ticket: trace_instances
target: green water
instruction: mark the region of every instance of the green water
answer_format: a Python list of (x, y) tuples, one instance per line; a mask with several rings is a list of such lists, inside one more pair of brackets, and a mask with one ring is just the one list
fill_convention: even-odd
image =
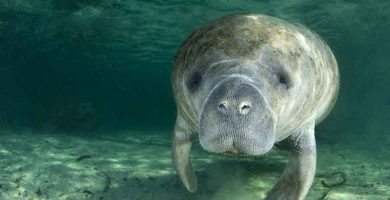
[(82, 104), (89, 104), (95, 113), (87, 121), (95, 127), (120, 129), (160, 127), (168, 129), (173, 125), (175, 109), (170, 87), (170, 72), (172, 59), (182, 40), (203, 23), (229, 13), (246, 12), (264, 13), (304, 24), (322, 36), (328, 43), (337, 57), (341, 74), (341, 89), (338, 102), (328, 124), (342, 124), (342, 130), (353, 129), (358, 132), (355, 136), (371, 134), (383, 136), (387, 127), (380, 122), (390, 121), (388, 116), (390, 98), (389, 75), (389, 39), (390, 10), (388, 1), (288, 1), (282, 2), (266, 1), (120, 1), (100, 0), (96, 1), (82, 0), (43, 0), (28, 1), (2, 0), (0, 4), (0, 49), (1, 123), (5, 126), (43, 128), (50, 125), (50, 121), (65, 109)]
[[(122, 0), (0, 0), (0, 130), (31, 131), (32, 135), (41, 132), (54, 134), (58, 133), (72, 135), (83, 133), (98, 133), (99, 137), (114, 136), (119, 132), (134, 131), (144, 132), (144, 136), (156, 132), (161, 132), (163, 138), (170, 138), (176, 112), (171, 89), (170, 77), (172, 60), (182, 41), (194, 30), (206, 22), (226, 14), (249, 12), (266, 14), (303, 24), (319, 34), (328, 44), (334, 53), (339, 65), (341, 86), (337, 104), (328, 118), (316, 128), (319, 146), (338, 143), (338, 151), (342, 151), (344, 147), (355, 151), (356, 155), (365, 154), (369, 157), (390, 146), (390, 2), (386, 0), (334, 0), (328, 1), (312, 0), (262, 1), (244, 0), (240, 1), (218, 0), (211, 1), (190, 0), (186, 1), (160, 0), (146, 1)], [(155, 195), (148, 199), (159, 199)], [(333, 160), (332, 165), (340, 164)], [(207, 198), (208, 193), (201, 196)], [(201, 199), (198, 195), (195, 199)]]

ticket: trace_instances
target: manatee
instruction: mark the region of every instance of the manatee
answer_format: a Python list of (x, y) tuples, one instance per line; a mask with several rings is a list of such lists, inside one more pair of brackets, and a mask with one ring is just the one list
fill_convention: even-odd
[(336, 59), (327, 44), (317, 35), (304, 26), (266, 15), (252, 14), (235, 14), (221, 17), (197, 29), (184, 41), (175, 58), (172, 71), (172, 84), (177, 110), (177, 115), (173, 138), (173, 159), (178, 175), (188, 191), (194, 193), (197, 189), (197, 180), (189, 158), (192, 139), (198, 136), (202, 148), (209, 152), (225, 154), (259, 156), (266, 154), (276, 145), (280, 143), (286, 144), (291, 153), (288, 164), (277, 182), (265, 198), (271, 200), (300, 200), (305, 198), (313, 181), (316, 167), (316, 146), (314, 129), (316, 124), (320, 123), (331, 110), (336, 101), (339, 85), (339, 75)]

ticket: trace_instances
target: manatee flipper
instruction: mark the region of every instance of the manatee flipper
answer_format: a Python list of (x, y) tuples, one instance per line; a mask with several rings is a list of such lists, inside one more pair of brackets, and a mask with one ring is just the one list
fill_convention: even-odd
[(179, 115), (177, 118), (174, 133), (172, 145), (173, 145), (173, 150), (172, 154), (174, 163), (178, 174), (181, 180), (186, 188), (189, 192), (195, 192), (197, 189), (197, 179), (193, 170), (192, 165), (190, 159), (190, 153), (191, 145), (190, 134), (188, 128), (185, 121)]
[(314, 131), (314, 123), (311, 123), (311, 125), (307, 127), (294, 132), (288, 139), (289, 139), (292, 145), (293, 151), (288, 164), (277, 184), (275, 185), (266, 198), (266, 200), (303, 200), (308, 192), (313, 181), (315, 173), (316, 167), (316, 145)]

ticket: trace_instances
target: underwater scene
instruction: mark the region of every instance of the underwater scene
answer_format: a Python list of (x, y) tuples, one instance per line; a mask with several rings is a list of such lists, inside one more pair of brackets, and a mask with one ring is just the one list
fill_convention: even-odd
[(269, 200), (390, 200), (390, 0), (289, 0), (283, 1), (225, 0), (0, 0), (0, 200)]

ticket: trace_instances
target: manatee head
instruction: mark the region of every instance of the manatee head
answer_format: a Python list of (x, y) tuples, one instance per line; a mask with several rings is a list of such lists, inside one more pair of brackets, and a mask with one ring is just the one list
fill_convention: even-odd
[(290, 27), (273, 18), (262, 20), (264, 16), (254, 17), (243, 16), (232, 18), (227, 17), (205, 26), (194, 33), (186, 41), (176, 60), (176, 65), (187, 66), (179, 69), (184, 69), (180, 74), (181, 85), (184, 85), (184, 93), (191, 111), (198, 126), (200, 144), (207, 151), (218, 153), (238, 153), (250, 155), (261, 155), (272, 149), (274, 143), (286, 137), (285, 133), (277, 133), (277, 120), (286, 116), (280, 115), (282, 109), (291, 109), (287, 106), (289, 101), (304, 102), (296, 92), (306, 90), (298, 87), (292, 83), (302, 75), (299, 66), (303, 64), (301, 48), (295, 47), (298, 42), (297, 37), (285, 29)]

